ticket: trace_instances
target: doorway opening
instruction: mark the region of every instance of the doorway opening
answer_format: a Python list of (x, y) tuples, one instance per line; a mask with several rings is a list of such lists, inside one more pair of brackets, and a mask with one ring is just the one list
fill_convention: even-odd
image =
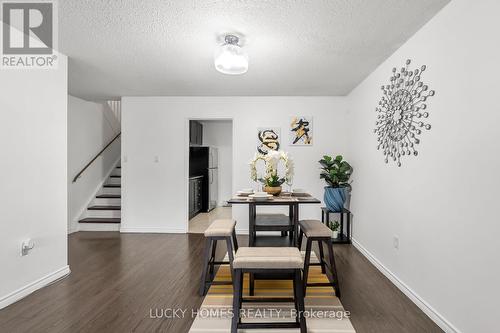
[(189, 139), (188, 206), (188, 233), (203, 233), (212, 222), (218, 219), (232, 218), (232, 210), (227, 202), (232, 196), (232, 184), (233, 172), (232, 168), (233, 150), (233, 119), (190, 119), (189, 124)]

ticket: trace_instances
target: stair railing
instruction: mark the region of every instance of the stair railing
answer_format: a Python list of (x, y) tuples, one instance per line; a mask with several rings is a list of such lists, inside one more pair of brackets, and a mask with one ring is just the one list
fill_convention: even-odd
[(97, 154), (93, 157), (91, 161), (85, 165), (81, 171), (74, 177), (72, 182), (75, 183), (92, 163), (99, 157), (100, 157), (105, 150), (116, 140), (121, 136), (121, 132), (120, 132)]

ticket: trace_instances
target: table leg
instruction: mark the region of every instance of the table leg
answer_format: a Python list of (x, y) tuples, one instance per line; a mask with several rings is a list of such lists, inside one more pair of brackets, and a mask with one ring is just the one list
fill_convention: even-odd
[(255, 220), (256, 216), (255, 212), (256, 210), (256, 206), (254, 203), (250, 203), (249, 206), (249, 247), (253, 247), (254, 246), (255, 238), (254, 240), (255, 232)]
[(294, 228), (293, 237), (293, 246), (296, 247), (297, 247), (298, 241), (298, 231), (299, 213), (299, 206), (298, 204), (294, 204), (293, 207), (293, 230)]
[(343, 236), (343, 232), (344, 218), (344, 211), (345, 210), (341, 209), (340, 214), (340, 237), (342, 240)]

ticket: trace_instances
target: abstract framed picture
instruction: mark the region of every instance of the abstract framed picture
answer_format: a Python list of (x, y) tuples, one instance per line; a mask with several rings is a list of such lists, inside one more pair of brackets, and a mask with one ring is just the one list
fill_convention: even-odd
[(289, 144), (292, 146), (311, 146), (313, 143), (313, 118), (310, 116), (293, 116), (290, 121), (289, 136)]
[(258, 128), (257, 135), (257, 152), (265, 155), (271, 150), (276, 150), (276, 151), (280, 149), (280, 128), (272, 127), (262, 127)]

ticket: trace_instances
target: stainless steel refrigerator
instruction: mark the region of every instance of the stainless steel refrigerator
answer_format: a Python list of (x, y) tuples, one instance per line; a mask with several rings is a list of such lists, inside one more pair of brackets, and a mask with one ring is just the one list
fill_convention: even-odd
[(209, 211), (217, 207), (218, 193), (218, 149), (213, 147), (208, 147), (208, 211)]

